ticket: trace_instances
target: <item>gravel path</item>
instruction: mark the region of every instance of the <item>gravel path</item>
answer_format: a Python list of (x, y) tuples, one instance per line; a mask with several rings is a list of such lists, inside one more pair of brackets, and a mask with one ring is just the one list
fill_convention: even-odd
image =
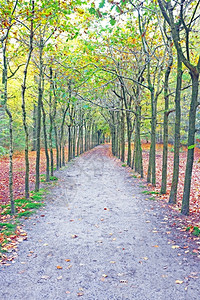
[(139, 300), (180, 300), (184, 299), (193, 300), (200, 300), (200, 266), (199, 259), (188, 253), (186, 241), (182, 239), (174, 241), (175, 229), (169, 227), (168, 217), (158, 202), (149, 200), (141, 193), (142, 189), (138, 180), (130, 176), (128, 171), (107, 155), (108, 146), (99, 146), (78, 158), (66, 168), (58, 172), (60, 180), (57, 186), (53, 187), (47, 197), (47, 205), (29, 220), (25, 220), (25, 228), (28, 233), (28, 239), (20, 244), (18, 257), (11, 266), (1, 266), (0, 273), (1, 288), (0, 293), (0, 300), (43, 300), (85, 299), (90, 300), (132, 299)]

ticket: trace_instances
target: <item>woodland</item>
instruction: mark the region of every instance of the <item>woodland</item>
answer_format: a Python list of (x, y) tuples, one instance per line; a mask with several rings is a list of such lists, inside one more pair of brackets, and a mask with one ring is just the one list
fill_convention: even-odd
[(200, 190), (200, 112), (199, 83), (200, 61), (200, 0), (146, 0), (142, 1), (130, 0), (105, 0), (101, 1), (67, 0), (43, 1), (0, 0), (1, 81), (0, 88), (0, 157), (1, 175), (0, 179), (1, 229), (0, 242), (4, 247), (5, 237), (5, 224), (9, 224), (14, 215), (28, 216), (30, 208), (37, 208), (36, 200), (41, 196), (40, 183), (56, 181), (54, 173), (75, 157), (102, 143), (110, 143), (112, 154), (121, 160), (122, 166), (133, 169), (135, 176), (146, 182), (152, 194), (171, 205), (183, 215), (191, 215), (195, 221), (187, 229), (199, 236)]

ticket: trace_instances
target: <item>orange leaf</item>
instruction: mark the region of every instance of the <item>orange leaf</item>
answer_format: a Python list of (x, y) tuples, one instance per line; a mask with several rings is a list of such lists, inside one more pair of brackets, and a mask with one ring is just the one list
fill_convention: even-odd
[(58, 264), (57, 269), (62, 269), (62, 266), (59, 266)]

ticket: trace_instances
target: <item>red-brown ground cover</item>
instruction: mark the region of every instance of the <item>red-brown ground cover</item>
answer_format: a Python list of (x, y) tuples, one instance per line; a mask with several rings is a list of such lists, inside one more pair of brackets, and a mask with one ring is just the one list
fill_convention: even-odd
[[(200, 213), (200, 179), (199, 181), (200, 175), (200, 148), (195, 148), (194, 162), (192, 176), (192, 180), (190, 196), (190, 215), (186, 220), (194, 225), (200, 226), (200, 221), (199, 217)], [(187, 156), (187, 148), (182, 146), (180, 155), (179, 172), (179, 179), (177, 199), (177, 205), (173, 206), (173, 209), (181, 210), (181, 205), (183, 193), (185, 173), (186, 162)], [(162, 173), (162, 145), (158, 144), (156, 146), (156, 187), (154, 187), (150, 184), (147, 185), (152, 191), (160, 192), (161, 187)], [(162, 199), (168, 202), (171, 187), (173, 171), (173, 159), (174, 153), (169, 150), (168, 156), (168, 164), (167, 187), (167, 193), (164, 195), (159, 195), (160, 199)], [(149, 153), (150, 144), (142, 144), (143, 152), (143, 157), (144, 177), (144, 181), (146, 180), (148, 167)], [(169, 149), (173, 147), (169, 145)]]
[[(18, 152), (14, 154), (13, 161), (13, 181), (14, 199), (16, 199), (20, 198), (24, 196), (25, 174), (25, 164), (24, 153), (22, 152)], [(9, 159), (8, 157), (4, 157), (0, 159), (0, 170), (1, 174), (0, 181), (0, 204), (7, 204), (9, 201)], [(30, 171), (30, 188), (32, 189), (34, 188), (35, 176), (35, 172), (36, 152), (34, 151), (30, 151), (29, 153)], [(43, 149), (41, 151), (40, 170), (41, 174), (46, 172), (45, 171), (45, 166), (46, 164), (45, 153)], [(55, 158), (55, 150), (54, 152), (54, 160)]]

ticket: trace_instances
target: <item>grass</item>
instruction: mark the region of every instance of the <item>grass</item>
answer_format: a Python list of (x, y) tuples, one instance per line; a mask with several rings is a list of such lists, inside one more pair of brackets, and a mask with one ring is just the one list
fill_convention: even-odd
[(200, 229), (199, 228), (195, 226), (193, 230), (192, 234), (198, 237), (200, 234)]
[(42, 203), (37, 203), (33, 202), (35, 203), (28, 203), (23, 207), (26, 209), (37, 209), (45, 205)]
[(50, 176), (50, 181), (57, 181), (59, 179), (55, 176)]
[(159, 194), (159, 192), (154, 191), (150, 191), (146, 190), (141, 192), (144, 194), (147, 194), (152, 195)]
[(150, 197), (149, 200), (157, 201), (155, 200), (158, 200), (154, 197)]
[(122, 167), (126, 167), (128, 165), (126, 164), (122, 164)]
[(0, 223), (0, 227), (5, 227), (6, 229), (13, 230), (16, 228), (16, 225), (11, 223)]
[(24, 217), (28, 217), (36, 212), (35, 210), (31, 210), (31, 211), (28, 210), (20, 213), (18, 213), (18, 216), (19, 218)]
[[(40, 181), (44, 183), (48, 183), (50, 182), (46, 182), (46, 175), (44, 174), (42, 174), (40, 175), (41, 179)], [(55, 176), (51, 176), (49, 177), (50, 181), (56, 181), (59, 179)]]
[(136, 175), (132, 175), (133, 178), (137, 178), (137, 176)]
[(199, 228), (196, 226), (192, 227), (194, 226), (189, 226), (186, 228), (186, 232), (187, 231), (191, 230), (191, 232), (193, 235), (198, 237), (199, 235), (200, 237), (200, 228)]
[[(44, 206), (44, 204), (42, 201), (46, 192), (46, 190), (45, 189), (41, 189), (37, 192), (33, 192), (35, 191), (30, 192), (30, 196), (31, 195), (29, 199), (22, 198), (18, 199), (15, 200), (15, 206), (16, 212), (15, 216), (13, 216), (10, 222), (4, 223), (0, 223), (0, 254), (6, 252), (6, 245), (10, 243), (10, 241), (9, 237), (15, 235), (16, 235), (16, 228), (20, 223), (19, 219), (22, 217), (26, 217), (27, 218), (29, 217), (36, 212), (36, 209), (38, 209)], [(3, 207), (2, 215), (11, 215), (10, 203), (6, 205), (1, 205), (2, 209)]]
[[(28, 199), (23, 198), (17, 199), (15, 200), (15, 204), (16, 214), (13, 216), (11, 216), (11, 208), (10, 203), (1, 205), (2, 211), (1, 215), (8, 216), (7, 220), (10, 220), (10, 222), (8, 221), (4, 223), (0, 223), (0, 255), (7, 252), (7, 246), (11, 241), (11, 240), (15, 239), (18, 234), (19, 236), (19, 234), (16, 229), (18, 224), (19, 226), (20, 224), (20, 218), (24, 217), (27, 218), (31, 216), (32, 214), (36, 213), (36, 210), (44, 206), (45, 204), (43, 203), (44, 195), (48, 193), (46, 189), (45, 188), (41, 188), (38, 192), (32, 191), (30, 191), (30, 198)], [(53, 182), (57, 181), (59, 179), (55, 176), (50, 176), (50, 182), (47, 183), (53, 185)], [(45, 180), (45, 174), (41, 174), (41, 181)], [(11, 218), (9, 216), (10, 214)], [(12, 237), (12, 239), (9, 238)]]

